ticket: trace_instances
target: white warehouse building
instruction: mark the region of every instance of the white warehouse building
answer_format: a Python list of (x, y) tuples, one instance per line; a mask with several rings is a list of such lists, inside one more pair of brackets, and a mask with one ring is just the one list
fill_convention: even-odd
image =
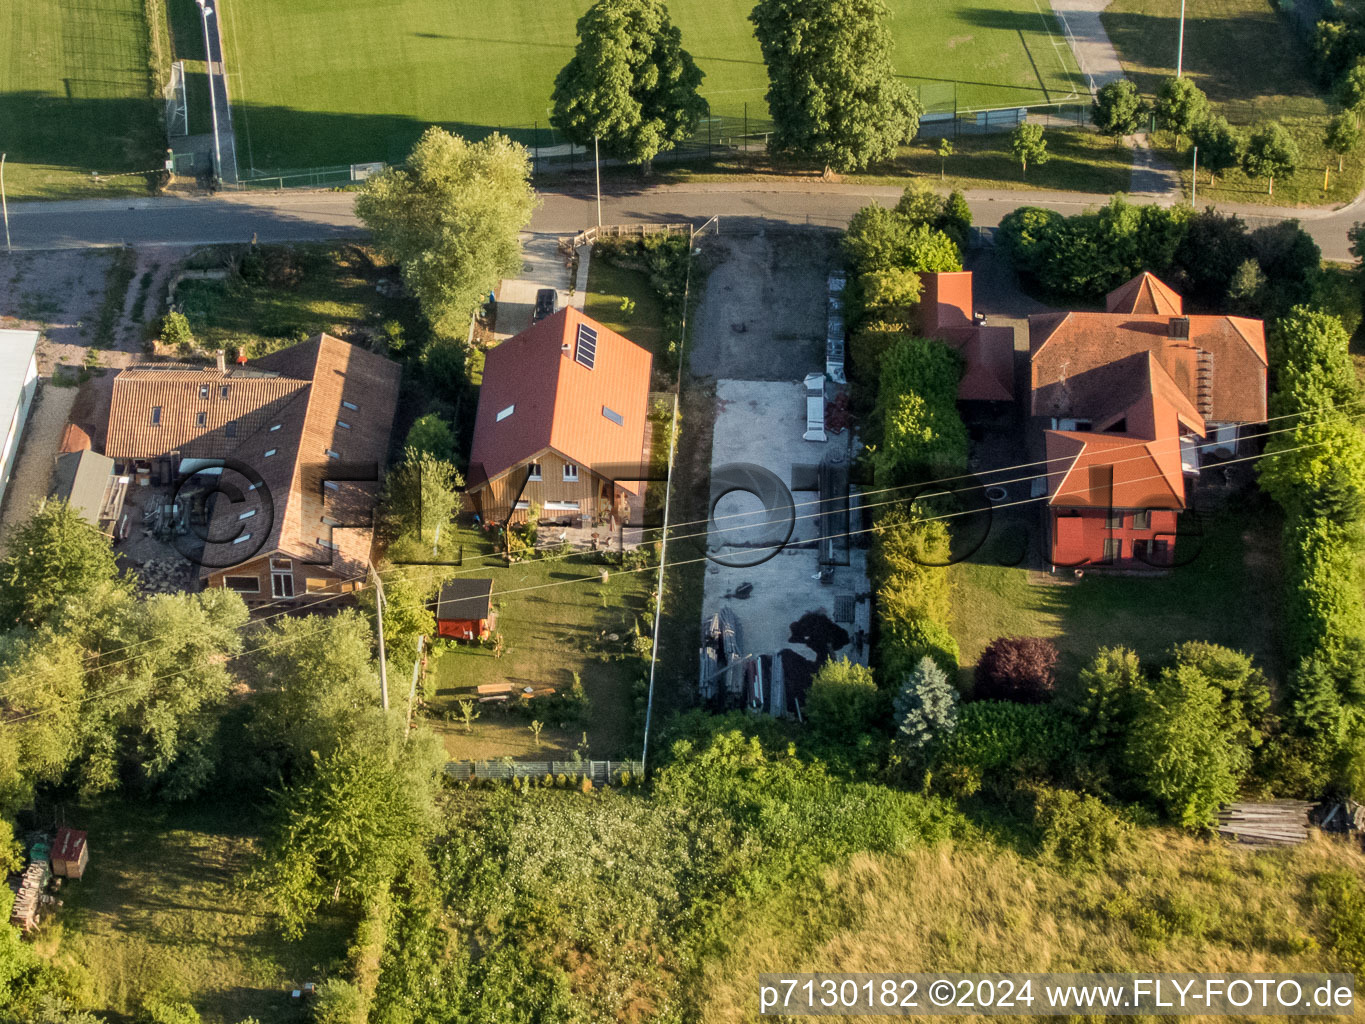
[(33, 403), (38, 383), (38, 370), (36, 356), (39, 332), (25, 330), (0, 330), (0, 422), (4, 431), (3, 443), (0, 447), (0, 502), (4, 497), (17, 457), (23, 430)]

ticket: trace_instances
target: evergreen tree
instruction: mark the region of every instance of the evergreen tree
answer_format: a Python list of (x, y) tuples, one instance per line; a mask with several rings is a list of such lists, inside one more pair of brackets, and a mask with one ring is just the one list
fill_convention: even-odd
[(925, 656), (911, 673), (906, 675), (894, 703), (894, 719), (897, 731), (897, 739), (909, 750), (920, 750), (937, 738), (952, 731), (956, 724), (958, 696), (947, 675), (931, 657)]

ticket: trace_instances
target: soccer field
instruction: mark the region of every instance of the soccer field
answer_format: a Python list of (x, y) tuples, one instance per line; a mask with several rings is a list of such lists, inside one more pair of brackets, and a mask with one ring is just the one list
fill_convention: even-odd
[[(73, 3), (68, 0), (8, 0), (0, 4), (0, 150), (7, 151), (6, 182), (10, 196), (61, 196), (74, 190), (88, 191), (84, 181), (92, 171), (104, 174), (154, 169), (164, 160), (165, 141), (158, 119), (158, 103), (148, 97), (149, 36), (142, 0), (99, 0), (98, 5)], [(145, 189), (144, 178), (121, 179), (127, 188)]]
[[(389, 0), (381, 5), (369, 0), (221, 0), (227, 56), (242, 170), (297, 168), (377, 160), (400, 161), (425, 126), (435, 123), (475, 136), (500, 127), (529, 143), (532, 126), (546, 127), (554, 78), (573, 53), (576, 22), (589, 0)], [(1046, 0), (891, 0), (896, 65), (931, 110), (974, 109), (1054, 102), (1083, 90), (1075, 62)], [(716, 116), (765, 118), (766, 72), (747, 17), (754, 0), (670, 0), (668, 7), (686, 46), (706, 74), (702, 89)]]

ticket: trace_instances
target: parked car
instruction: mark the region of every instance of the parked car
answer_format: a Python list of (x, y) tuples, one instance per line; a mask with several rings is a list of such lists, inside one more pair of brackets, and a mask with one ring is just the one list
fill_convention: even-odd
[(532, 322), (535, 323), (552, 315), (556, 312), (557, 304), (557, 293), (555, 289), (549, 288), (544, 288), (537, 291)]

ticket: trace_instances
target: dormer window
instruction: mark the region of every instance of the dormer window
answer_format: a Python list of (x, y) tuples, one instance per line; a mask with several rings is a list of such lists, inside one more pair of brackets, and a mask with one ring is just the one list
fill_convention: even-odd
[(509, 417), (514, 413), (515, 406), (514, 404), (506, 407), (498, 412), (496, 416), (496, 422), (501, 422)]

